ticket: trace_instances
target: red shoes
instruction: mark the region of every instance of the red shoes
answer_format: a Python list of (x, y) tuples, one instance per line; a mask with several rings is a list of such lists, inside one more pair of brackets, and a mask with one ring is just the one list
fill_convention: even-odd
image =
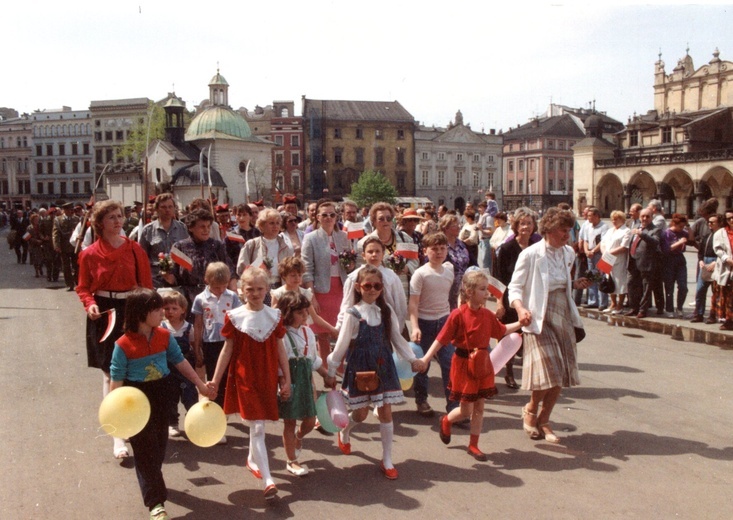
[(451, 426), (447, 419), (447, 415), (444, 415), (441, 419), (439, 427), (439, 432), (440, 440), (446, 445), (450, 443), (451, 437)]
[(246, 467), (256, 479), (262, 479), (262, 476), (260, 471), (252, 466), (250, 464), (249, 460), (247, 460), (245, 465)]
[(341, 452), (345, 455), (350, 455), (351, 453), (351, 444), (349, 443), (344, 444), (341, 439), (341, 432), (338, 432), (337, 435), (338, 446)]
[(381, 471), (387, 479), (392, 480), (396, 480), (398, 477), (398, 473), (395, 467), (389, 468), (390, 469), (385, 468), (383, 461), (380, 461), (380, 469)]
[(264, 496), (266, 500), (268, 500), (272, 499), (277, 495), (278, 491), (277, 487), (273, 484), (269, 484), (265, 489), (264, 492)]
[(484, 462), (488, 460), (488, 456), (484, 453), (480, 451), (477, 447), (473, 446), (469, 446), (467, 452), (470, 455), (476, 460), (480, 462)]

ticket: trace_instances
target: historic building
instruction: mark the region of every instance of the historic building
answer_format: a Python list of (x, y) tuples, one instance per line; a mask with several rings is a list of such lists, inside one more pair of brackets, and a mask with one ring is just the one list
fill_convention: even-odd
[(17, 114), (7, 113), (12, 117), (0, 119), (0, 203), (8, 208), (19, 207), (28, 208), (31, 204), (31, 173), (33, 161), (32, 154), (32, 124), (28, 115), (17, 116)]
[(305, 207), (305, 189), (303, 164), (305, 155), (303, 123), (304, 118), (294, 115), (294, 101), (274, 101), (273, 106), (274, 112), (271, 122), (271, 134), (270, 139), (274, 144), (272, 154), (273, 176), (272, 180), (273, 190), (273, 199), (276, 203), (281, 202), (283, 193), (291, 193), (297, 195), (301, 202), (301, 207)]
[(308, 175), (305, 199), (317, 199), (323, 196), (339, 199), (349, 195), (352, 185), (363, 171), (372, 170), (381, 172), (397, 190), (399, 196), (411, 196), (415, 194), (414, 171), (414, 137), (415, 119), (399, 102), (365, 101), (313, 100), (302, 96), (305, 144), (305, 171)]
[(460, 110), (456, 114), (455, 122), (451, 122), (446, 128), (419, 126), (415, 129), (415, 195), (430, 198), (435, 205), (445, 205), (450, 208), (463, 211), (468, 201), (476, 205), (488, 191), (495, 191), (500, 207), (502, 206), (502, 137), (491, 130), (489, 134), (473, 131), (469, 125), (465, 125)]
[(623, 124), (592, 108), (586, 109), (573, 108), (552, 104), (542, 117), (533, 118), (530, 122), (509, 130), (503, 134), (504, 195), (502, 209), (513, 210), (521, 206), (528, 206), (539, 212), (548, 207), (554, 206), (561, 202), (572, 203), (575, 169), (573, 149), (576, 143), (585, 137), (585, 123), (589, 120), (598, 127), (601, 134), (610, 137), (623, 128)]
[(632, 203), (646, 204), (652, 198), (661, 199), (666, 214), (677, 212), (693, 216), (700, 202), (711, 197), (718, 197), (722, 209), (732, 204), (733, 169), (733, 62), (720, 60), (717, 48), (710, 61), (696, 69), (688, 52), (677, 64), (670, 74), (666, 73), (661, 54), (654, 67), (654, 108), (643, 115), (630, 116), (625, 129), (618, 133), (613, 143), (590, 136), (575, 145), (576, 182), (574, 196), (579, 207), (590, 204), (598, 206), (605, 215), (616, 209), (627, 211)]
[(61, 109), (36, 111), (31, 114), (33, 140), (33, 165), (30, 172), (33, 205), (38, 205), (59, 199), (70, 201), (88, 200), (92, 193), (94, 184), (93, 161), (93, 124), (90, 110), (72, 110), (69, 106)]
[(228, 102), (228, 83), (218, 71), (209, 83), (209, 99), (198, 107), (196, 114), (186, 130), (184, 123), (183, 111), (185, 106), (179, 98), (170, 98), (166, 103), (166, 139), (162, 141), (156, 140), (150, 143), (147, 150), (148, 166), (146, 177), (149, 183), (148, 192), (153, 193), (164, 184), (171, 189), (182, 206), (187, 205), (192, 199), (203, 195), (208, 198), (210, 194), (221, 203), (235, 204), (264, 198), (269, 201), (271, 190), (271, 143), (267, 140), (252, 134), (250, 127), (241, 114), (231, 109)]

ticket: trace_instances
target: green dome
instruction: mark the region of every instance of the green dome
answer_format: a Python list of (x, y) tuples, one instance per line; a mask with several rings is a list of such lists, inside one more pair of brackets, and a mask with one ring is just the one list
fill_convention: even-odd
[(224, 106), (210, 106), (206, 108), (192, 120), (185, 134), (185, 141), (193, 141), (207, 139), (216, 139), (249, 140), (252, 136), (252, 132), (248, 124), (242, 116), (236, 112)]
[(228, 86), (229, 85), (225, 78), (220, 74), (217, 69), (217, 74), (213, 77), (212, 78), (209, 83), (209, 86), (216, 85), (224, 85)]

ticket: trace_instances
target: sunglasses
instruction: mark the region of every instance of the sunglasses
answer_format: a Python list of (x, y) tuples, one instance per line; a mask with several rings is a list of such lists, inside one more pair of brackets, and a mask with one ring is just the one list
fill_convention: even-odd
[(323, 213), (319, 215), (321, 216), (319, 217), (328, 218), (334, 218), (336, 217), (336, 213)]
[(392, 218), (390, 217), (378, 217), (377, 220), (379, 222), (391, 222), (392, 220)]
[(372, 291), (370, 290), (381, 291), (383, 288), (383, 284), (379, 282), (374, 282), (376, 283), (363, 283), (359, 284), (362, 290), (363, 290)]
[(294, 219), (291, 219), (286, 222), (288, 223), (297, 223), (298, 221)]

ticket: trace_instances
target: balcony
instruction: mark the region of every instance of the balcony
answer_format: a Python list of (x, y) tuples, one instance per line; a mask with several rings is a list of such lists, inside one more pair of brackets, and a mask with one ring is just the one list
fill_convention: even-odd
[(678, 164), (704, 162), (727, 160), (733, 160), (733, 147), (724, 149), (690, 152), (684, 152), (657, 154), (624, 156), (600, 160), (595, 161), (595, 168), (609, 168), (631, 166), (640, 166), (670, 164)]

